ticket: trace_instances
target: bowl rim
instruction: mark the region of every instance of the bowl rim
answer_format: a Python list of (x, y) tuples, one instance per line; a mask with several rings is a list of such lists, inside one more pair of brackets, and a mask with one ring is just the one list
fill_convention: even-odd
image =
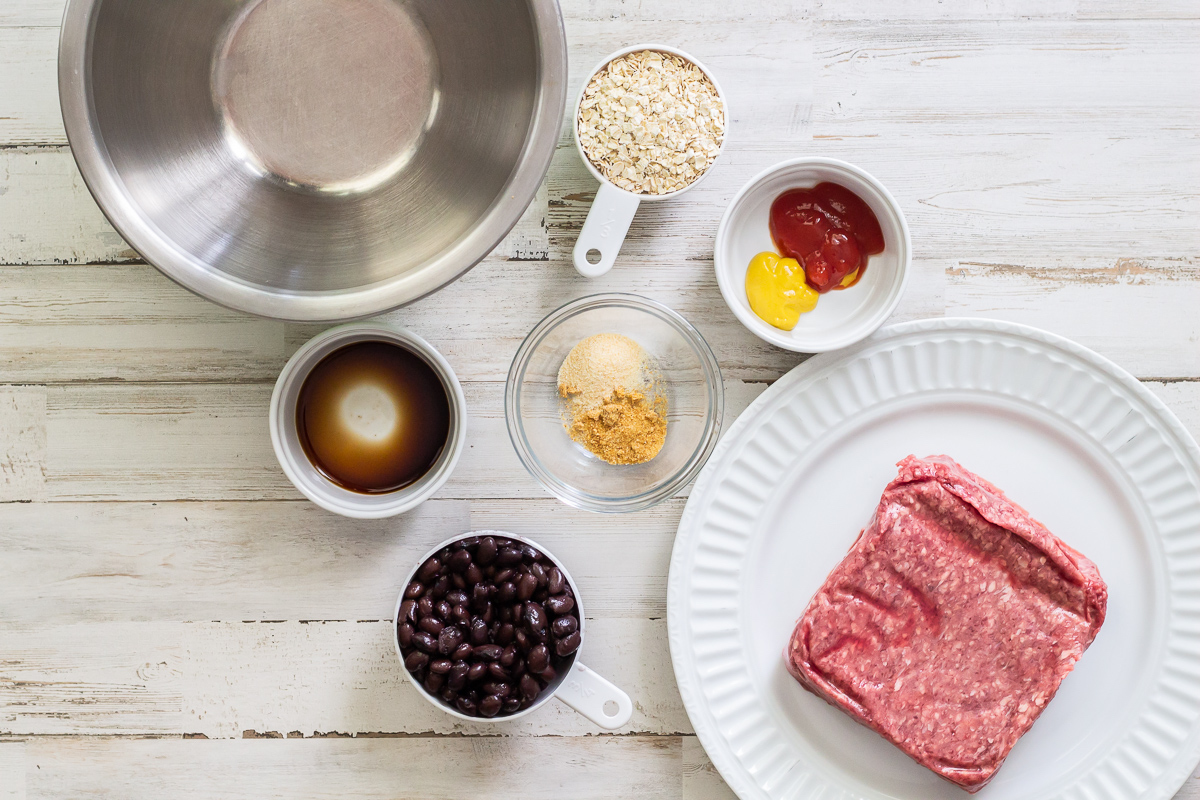
[[(361, 519), (382, 519), (405, 513), (427, 500), (447, 482), (460, 461), (467, 437), (467, 417), (465, 395), (458, 377), (444, 356), (427, 341), (409, 330), (381, 323), (349, 323), (331, 328), (311, 338), (288, 361), (279, 375), (273, 388), (268, 414), (268, 422), (273, 451), (281, 468), (294, 487), (309, 500), (325, 510), (347, 517)], [(305, 459), (293, 459), (293, 450), (284, 443), (297, 438), (296, 430), (285, 428), (283, 398), (286, 389), (297, 382), (301, 385), (313, 368), (342, 345), (358, 341), (388, 341), (410, 350), (421, 358), (435, 371), (445, 388), (451, 412), (451, 427), (443, 450), (429, 470), (413, 484), (391, 492), (375, 495), (357, 495), (333, 483)], [(314, 492), (308, 485), (310, 481), (333, 490), (333, 497), (328, 497)], [(381, 499), (370, 505), (353, 503), (357, 497), (373, 497)], [(344, 497), (346, 502), (338, 502), (337, 497)]]
[[(616, 191), (642, 201), (654, 202), (676, 198), (702, 182), (711, 172), (717, 161), (724, 152), (729, 136), (729, 120), (730, 116), (728, 100), (714, 74), (705, 64), (684, 50), (664, 44), (651, 42), (632, 45), (617, 50), (604, 57), (587, 75), (582, 82), (572, 109), (571, 130), (576, 151), (587, 169), (596, 180)], [(647, 194), (631, 192), (618, 186), (600, 173), (582, 149), (579, 133), (579, 113), (586, 89), (596, 75), (613, 61), (626, 55), (643, 51), (653, 51), (676, 56), (696, 66), (711, 82), (720, 100), (725, 119), (725, 128), (720, 145), (708, 168), (689, 184), (678, 190), (662, 194)]]
[[(629, 293), (599, 293), (569, 301), (548, 314), (532, 329), (519, 346), (510, 366), (505, 385), (505, 418), (510, 440), (522, 464), (548, 492), (569, 506), (598, 513), (622, 513), (646, 509), (674, 496), (700, 472), (715, 447), (720, 434), (724, 415), (724, 392), (723, 379), (718, 360), (707, 342), (695, 327), (675, 311), (659, 302)], [(520, 387), (534, 351), (548, 333), (566, 319), (591, 310), (612, 306), (635, 309), (653, 314), (674, 327), (693, 348), (704, 371), (709, 403), (709, 411), (704, 431), (690, 457), (676, 473), (656, 488), (626, 498), (602, 499), (579, 491), (559, 479), (543, 466), (528, 444), (519, 412)]]
[[(434, 258), (397, 276), (357, 288), (328, 291), (273, 290), (211, 268), (208, 264), (177, 246), (145, 216), (127, 192), (98, 129), (91, 90), (91, 47), (96, 15), (104, 0), (68, 0), (63, 15), (58, 54), (58, 82), (61, 112), (70, 148), (87, 188), (105, 216), (129, 246), (170, 279), (194, 293), (226, 307), (264, 317), (299, 322), (332, 322), (362, 319), (411, 303), (458, 279), (490, 253), (521, 219), (544, 179), (559, 141), (567, 96), (567, 48), (562, 14), (556, 0), (526, 0), (532, 19), (538, 58), (537, 97), (525, 141), (511, 174), (486, 211), (460, 240)], [(512, 198), (528, 198), (525, 203), (514, 203)]]
[[(714, 271), (725, 303), (743, 325), (752, 333), (770, 344), (793, 352), (812, 353), (828, 352), (850, 346), (870, 336), (887, 321), (899, 303), (909, 280), (912, 251), (910, 230), (902, 208), (887, 188), (874, 176), (860, 167), (840, 159), (820, 156), (800, 156), (779, 162), (759, 172), (744, 184), (727, 206), (719, 224), (714, 243)], [(744, 280), (732, 286), (725, 272), (744, 275), (745, 269), (724, 269), (723, 247), (730, 232), (733, 216), (750, 195), (766, 180), (796, 167), (822, 167), (851, 175), (868, 184), (880, 195), (891, 213), (888, 220), (881, 220), (882, 225), (894, 224), (899, 234), (901, 252), (897, 261), (898, 277), (884, 303), (869, 313), (867, 324), (849, 333), (824, 337), (825, 341), (818, 344), (794, 337), (791, 332), (775, 328), (759, 318), (740, 302), (745, 294)]]

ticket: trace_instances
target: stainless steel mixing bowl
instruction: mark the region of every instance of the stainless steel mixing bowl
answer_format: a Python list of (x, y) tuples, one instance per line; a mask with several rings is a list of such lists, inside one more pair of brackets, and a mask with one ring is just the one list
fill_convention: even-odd
[(567, 58), (561, 15), (553, 0), (69, 0), (63, 23), (59, 60), (60, 95), (66, 131), (84, 179), (112, 224), (131, 245), (169, 277), (215, 302), (261, 315), (294, 320), (334, 320), (364, 317), (414, 300), (457, 278), (494, 248), (524, 212), (544, 177), (560, 133), (565, 102)]

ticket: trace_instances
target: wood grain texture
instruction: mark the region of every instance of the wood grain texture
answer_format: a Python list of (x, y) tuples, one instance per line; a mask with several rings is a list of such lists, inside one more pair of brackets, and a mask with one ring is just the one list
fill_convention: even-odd
[[(568, 257), (596, 190), (565, 129), (546, 182), (512, 234), (466, 277), (429, 298), (383, 317), (433, 341), (466, 382), (471, 440), (459, 470), (438, 497), (398, 520), (339, 519), (299, 499), (273, 461), (264, 418), (271, 385), (288, 356), (324, 326), (283, 324), (231, 312), (195, 297), (148, 267), (105, 221), (74, 166), (57, 108), (56, 45), (64, 0), (0, 1), (0, 800), (89, 797), (672, 798), (728, 800), (733, 796), (702, 751), (679, 701), (665, 636), (665, 576), (684, 497), (620, 519), (574, 511), (547, 497), (518, 464), (503, 424), (502, 382), (519, 341), (542, 316), (568, 300), (598, 291), (630, 291), (666, 302), (696, 324), (719, 357), (726, 380), (727, 423), (804, 356), (769, 348), (743, 329), (722, 301), (711, 269), (715, 228), (732, 194), (757, 171), (790, 155), (843, 157), (872, 171), (898, 197), (915, 242), (911, 281), (894, 320), (954, 315), (1010, 319), (1065, 334), (1117, 361), (1147, 383), (1194, 434), (1200, 433), (1200, 143), (1200, 5), (1190, 0), (916, 0), (899, 4), (878, 0), (564, 0), (572, 96), (599, 57), (632, 41), (665, 41), (692, 51), (717, 73), (730, 102), (730, 146), (710, 176), (683, 200), (642, 207), (614, 271), (596, 282), (576, 277)], [(427, 704), (407, 683), (392, 651), (390, 616), (404, 571), (430, 546), (462, 531), (489, 526), (533, 536), (569, 566), (588, 604), (584, 660), (632, 693), (635, 717), (618, 736), (603, 735), (557, 701), (511, 726), (459, 725)], [(1192, 778), (1176, 800), (1200, 800), (1200, 778)]]
[[(107, 384), (91, 383), (12, 390), (7, 406), (0, 406), (0, 422), (12, 420), (0, 430), (0, 476), (13, 475), (1, 485), (9, 501), (56, 500), (268, 500), (301, 498), (278, 466), (270, 441), (267, 420), (272, 384)], [(522, 467), (510, 442), (503, 412), (503, 383), (466, 383), (468, 441), (454, 474), (436, 496), (442, 498), (543, 498), (548, 495)], [(748, 384), (726, 380), (726, 426), (765, 388), (765, 384)]]
[(464, 798), (494, 798), (498, 800), (543, 800), (641, 797), (650, 800), (677, 800), (680, 796), (681, 740), (677, 737), (607, 737), (603, 738), (516, 740), (500, 738), (329, 739), (230, 741), (39, 740), (25, 744), (27, 797), (87, 797), (102, 800), (151, 800), (183, 796), (213, 800), (287, 798), (387, 800), (460, 800)]

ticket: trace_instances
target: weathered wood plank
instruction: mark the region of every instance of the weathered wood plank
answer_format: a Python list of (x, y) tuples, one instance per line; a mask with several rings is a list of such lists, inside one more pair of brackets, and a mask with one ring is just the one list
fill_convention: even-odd
[[(37, 426), (36, 420), (23, 422), (17, 429), (0, 431), (1, 452), (29, 478), (19, 485), (24, 495), (9, 499), (32, 500), (39, 491), (48, 500), (256, 500), (300, 498), (277, 466), (269, 441), (266, 418), (271, 386), (265, 385), (66, 385), (46, 388), (45, 460), (39, 458), (39, 438), (21, 433)], [(438, 496), (444, 498), (543, 498), (547, 495), (520, 466), (509, 440), (503, 418), (502, 385), (497, 383), (467, 384), (470, 441), (457, 470)], [(1180, 409), (1194, 435), (1200, 432), (1194, 407), (1200, 394), (1200, 382), (1171, 383), (1165, 393), (1169, 404)], [(729, 392), (725, 425), (729, 424), (765, 385), (753, 384)]]
[[(45, 392), (44, 440), (39, 439), (36, 400), (28, 400), (11, 428), (0, 428), (0, 451), (7, 469), (24, 477), (6, 488), (11, 500), (32, 500), (39, 497), (55, 500), (256, 500), (301, 498), (278, 467), (269, 439), (267, 416), (272, 385), (68, 384), (25, 391)], [(548, 496), (520, 464), (510, 442), (503, 417), (503, 384), (497, 383), (466, 383), (469, 440), (456, 471), (438, 496), (444, 498), (540, 498)], [(728, 382), (726, 425), (766, 386)]]
[(502, 800), (593, 800), (636, 797), (651, 800), (678, 800), (680, 793), (681, 740), (677, 737), (600, 737), (572, 739), (512, 740), (503, 738), (473, 739), (333, 739), (234, 741), (39, 740), (26, 743), (28, 800), (85, 796), (99, 800), (160, 800), (165, 797), (261, 800), (304, 797), (316, 800), (421, 798), (425, 800), (458, 800), (469, 797)]
[(0, 145), (39, 144), (43, 143), (64, 144), (66, 140), (59, 109), (57, 83), (57, 47), (59, 30), (54, 27), (0, 27)]
[(0, 390), (0, 503), (16, 501), (35, 501), (44, 499), (46, 452), (46, 392), (37, 387)]
[(1041, 327), (1084, 343), (1141, 377), (1179, 377), (1200, 375), (1200, 321), (1194, 310), (1200, 307), (1200, 261), (1193, 257), (1141, 259), (1112, 257), (1074, 259), (1066, 268), (1029, 266), (1018, 262), (962, 261), (947, 267), (946, 314), (999, 318)]
[[(0, 648), (5, 655), (0, 671), (0, 735), (202, 735), (212, 738), (239, 738), (251, 734), (300, 732), (304, 736), (372, 733), (546, 735), (562, 736), (593, 735), (601, 730), (556, 699), (532, 715), (497, 728), (486, 722), (464, 722), (443, 713), (426, 701), (409, 682), (393, 647), (393, 626), (389, 620), (222, 622), (110, 622), (36, 626), (0, 625)], [(669, 734), (692, 732), (673, 678), (665, 619), (595, 616), (588, 609), (581, 659), (627, 691), (634, 700), (634, 716), (622, 732)]]
[(575, 510), (553, 500), (431, 500), (406, 515), (387, 520), (357, 521), (330, 514), (305, 501), (223, 502), (0, 504), (3, 556), (0, 560), (0, 625), (26, 626), (136, 621), (390, 619), (403, 577), (423, 553), (447, 538), (475, 529), (500, 529), (533, 537), (566, 565), (584, 594), (589, 616), (665, 618), (665, 587), (671, 548), (684, 501), (676, 498), (649, 510), (613, 518)]
[(726, 784), (708, 757), (698, 739), (693, 736), (683, 737), (682, 744), (683, 770), (683, 800), (737, 800), (736, 796)]
[[(0, 268), (0, 382), (51, 383), (87, 381), (274, 381), (287, 359), (301, 344), (325, 326), (283, 324), (228, 311), (186, 292), (145, 264)], [(382, 318), (425, 336), (448, 357), (463, 381), (504, 380), (519, 343), (542, 317), (568, 300), (600, 291), (625, 291), (659, 300), (691, 320), (713, 348), (729, 379), (772, 380), (802, 360), (803, 356), (773, 348), (746, 330), (727, 308), (717, 288), (710, 262), (686, 260), (673, 265), (656, 258), (592, 282), (581, 278), (563, 262), (505, 261), (492, 257), (437, 294)], [(940, 262), (915, 262), (908, 291), (893, 320), (942, 315), (946, 269)], [(489, 313), (479, 314), (480, 297), (487, 297)]]

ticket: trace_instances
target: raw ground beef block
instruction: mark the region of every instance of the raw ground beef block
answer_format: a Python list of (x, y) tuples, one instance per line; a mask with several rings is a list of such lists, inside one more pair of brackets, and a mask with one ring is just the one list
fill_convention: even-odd
[(788, 670), (804, 687), (884, 736), (917, 762), (968, 791), (977, 791), (990, 780), (1019, 738), (1029, 729), (1100, 629), (1106, 613), (1107, 589), (1094, 564), (1059, 540), (995, 487), (944, 455), (920, 459), (911, 456), (899, 463), (899, 475), (887, 486), (871, 522), (811, 600), (784, 651)]

